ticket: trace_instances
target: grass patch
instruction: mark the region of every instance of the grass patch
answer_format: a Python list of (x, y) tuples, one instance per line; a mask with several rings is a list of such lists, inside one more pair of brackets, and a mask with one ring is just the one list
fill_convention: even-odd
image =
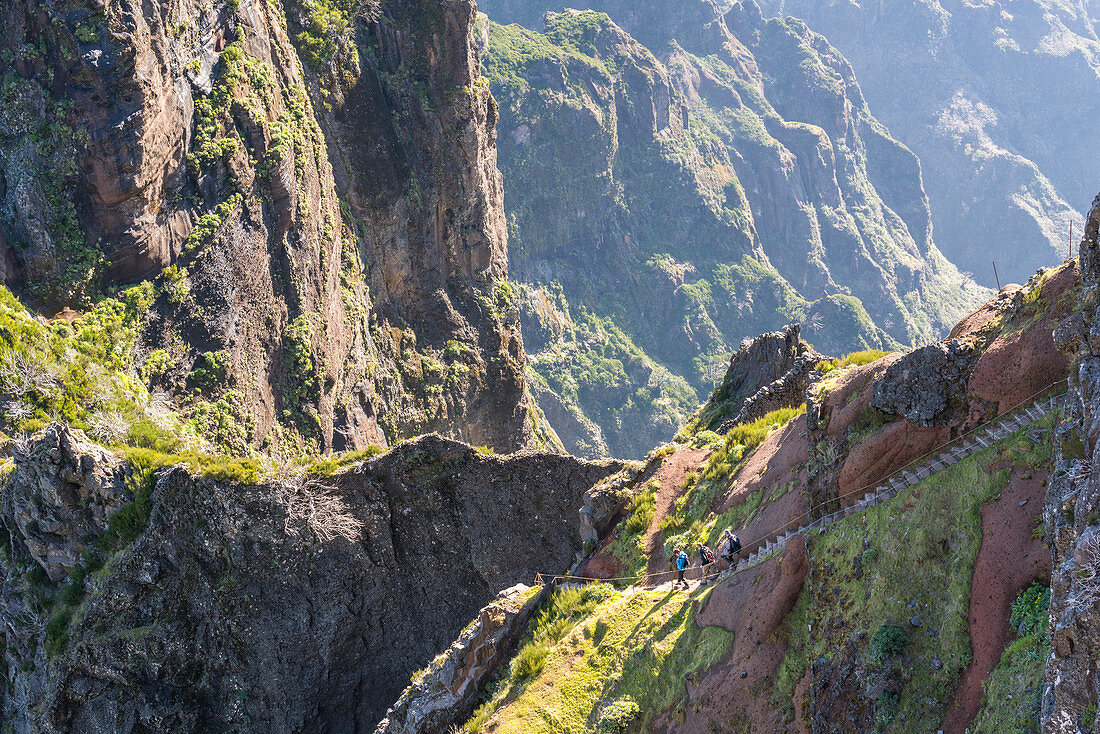
[(654, 478), (635, 491), (628, 501), (628, 515), (618, 528), (618, 536), (609, 544), (608, 549), (613, 556), (624, 563), (623, 576), (639, 576), (645, 573), (648, 561), (645, 551), (644, 542), (645, 536), (655, 516), (656, 510), (656, 497), (658, 483)]
[[(960, 676), (971, 659), (967, 619), (974, 561), (981, 542), (981, 505), (997, 498), (1010, 477), (1009, 469), (991, 470), (992, 466), (1007, 458), (1020, 465), (1041, 466), (1047, 453), (1037, 449), (1019, 433), (923, 481), (888, 502), (834, 525), (825, 533), (812, 538), (811, 555), (815, 581), (810, 609), (812, 659), (822, 656), (835, 662), (858, 650), (871, 670), (885, 666), (907, 671), (895, 706), (885, 705), (876, 711), (891, 712), (890, 721), (880, 718), (879, 726), (886, 731), (934, 731), (942, 720)], [(885, 625), (897, 625), (910, 640), (903, 653), (884, 643), (876, 647), (871, 632)], [(913, 616), (921, 619), (919, 628), (909, 624)], [(938, 657), (943, 666), (932, 666), (932, 657)]]
[(856, 366), (863, 366), (876, 361), (889, 354), (891, 352), (875, 349), (871, 349), (850, 353), (842, 358), (836, 359), (826, 360), (819, 364), (819, 370), (825, 374), (837, 370), (843, 370), (849, 367)]
[(733, 635), (716, 627), (699, 628), (695, 622), (696, 612), (705, 604), (711, 590), (694, 597), (682, 592), (664, 590), (612, 596), (600, 601), (584, 619), (548, 647), (542, 671), (519, 688), (511, 686), (501, 689), (490, 703), (494, 711), (480, 710), (466, 727), (478, 732), (577, 731), (612, 731), (647, 727), (654, 715), (678, 708), (686, 696), (686, 682), (723, 658), (732, 646)]
[(698, 542), (712, 546), (718, 540), (722, 530), (728, 527), (743, 527), (760, 508), (781, 495), (762, 489), (750, 494), (746, 500), (722, 515), (713, 515), (711, 509), (717, 499), (729, 489), (729, 481), (746, 457), (771, 434), (805, 412), (805, 404), (793, 408), (786, 408), (773, 411), (751, 423), (736, 425), (719, 440), (697, 478), (677, 500), (674, 513), (662, 523), (666, 553), (677, 547), (693, 550)]

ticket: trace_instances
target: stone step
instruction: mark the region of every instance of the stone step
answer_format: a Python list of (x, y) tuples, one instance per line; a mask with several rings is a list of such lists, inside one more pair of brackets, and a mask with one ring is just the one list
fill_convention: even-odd
[(918, 478), (922, 480), (928, 477), (932, 473), (931, 469), (927, 466), (923, 466), (916, 469), (915, 473)]

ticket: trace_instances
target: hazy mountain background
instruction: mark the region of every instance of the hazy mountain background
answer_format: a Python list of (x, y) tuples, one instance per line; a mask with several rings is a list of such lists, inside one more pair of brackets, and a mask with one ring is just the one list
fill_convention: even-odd
[(480, 6), (490, 14), (481, 31), (484, 70), (500, 108), (498, 162), (504, 177), (511, 277), (524, 284), (520, 301), (530, 378), (537, 400), (568, 449), (581, 454), (639, 455), (670, 435), (710, 389), (741, 340), (791, 321), (805, 322), (805, 334), (821, 350), (834, 353), (926, 343), (988, 294), (948, 261), (936, 246), (919, 160), (875, 117), (848, 62), (827, 40), (797, 20), (766, 19), (753, 1), (723, 11), (708, 0), (592, 3), (598, 11), (566, 11), (547, 3), (492, 0)]

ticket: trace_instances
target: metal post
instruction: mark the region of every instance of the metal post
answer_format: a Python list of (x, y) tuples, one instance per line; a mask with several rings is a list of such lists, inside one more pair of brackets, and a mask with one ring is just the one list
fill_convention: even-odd
[(995, 261), (993, 261), (993, 268), (995, 273), (995, 277), (997, 282), (998, 291), (1002, 290), (1001, 289), (1001, 285), (999, 280), (999, 276), (997, 272)]

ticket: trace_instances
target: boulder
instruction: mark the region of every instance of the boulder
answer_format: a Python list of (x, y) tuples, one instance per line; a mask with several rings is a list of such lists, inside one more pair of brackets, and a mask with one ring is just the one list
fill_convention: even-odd
[(952, 418), (949, 405), (953, 398), (965, 399), (967, 382), (979, 352), (970, 343), (956, 339), (925, 346), (910, 353), (887, 368), (886, 372), (873, 388), (872, 406), (883, 412), (904, 417), (922, 426), (944, 425)]

